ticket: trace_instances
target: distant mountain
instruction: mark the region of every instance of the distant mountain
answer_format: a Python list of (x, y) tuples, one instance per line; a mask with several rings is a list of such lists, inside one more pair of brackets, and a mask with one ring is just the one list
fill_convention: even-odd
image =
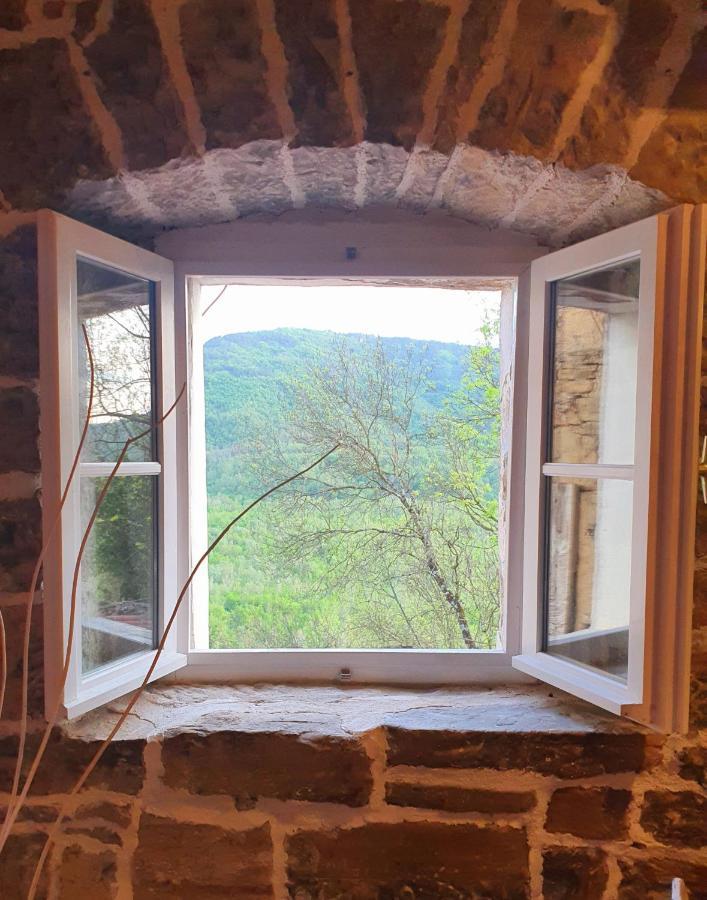
[[(332, 332), (300, 329), (278, 329), (274, 330), (232, 334), (211, 339), (204, 346), (206, 433), (210, 492), (238, 493), (247, 486), (234, 483), (233, 455), (258, 428), (259, 423), (276, 422), (287, 399), (287, 380), (302, 373), (320, 357), (325, 357), (333, 340), (343, 337)], [(406, 338), (379, 338), (388, 358), (401, 360), (423, 357), (429, 369), (430, 388), (422, 398), (418, 415), (423, 416), (440, 408), (445, 398), (458, 388), (468, 365), (469, 348), (463, 345)], [(358, 342), (374, 342), (376, 338), (354, 334), (344, 336)], [(229, 478), (222, 478), (226, 468)]]

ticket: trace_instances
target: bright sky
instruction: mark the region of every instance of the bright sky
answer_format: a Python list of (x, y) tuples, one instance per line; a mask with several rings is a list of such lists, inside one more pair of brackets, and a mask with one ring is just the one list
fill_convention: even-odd
[[(405, 337), (471, 345), (478, 343), (485, 313), (498, 313), (501, 292), (355, 285), (347, 286), (272, 286), (232, 285), (202, 319), (203, 341), (225, 334), (273, 329), (286, 327), (333, 331), (339, 333), (363, 333), (389, 337)], [(218, 285), (208, 285), (201, 288), (202, 309), (206, 310), (223, 287)]]

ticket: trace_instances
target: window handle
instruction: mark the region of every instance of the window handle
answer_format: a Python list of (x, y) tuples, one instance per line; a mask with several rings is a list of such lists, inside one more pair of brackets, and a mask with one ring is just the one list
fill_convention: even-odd
[(707, 434), (703, 438), (702, 447), (698, 469), (699, 479), (703, 502), (707, 505)]

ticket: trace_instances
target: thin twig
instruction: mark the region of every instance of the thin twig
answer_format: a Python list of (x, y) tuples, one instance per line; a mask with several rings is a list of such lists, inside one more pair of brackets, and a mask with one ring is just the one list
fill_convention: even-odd
[(224, 285), (222, 289), (219, 293), (215, 298), (207, 307), (202, 313), (202, 318), (204, 317), (223, 295), (227, 289), (228, 285)]
[(150, 680), (161, 654), (182, 602), (196, 574), (209, 555), (236, 524), (256, 506), (269, 496), (310, 471), (317, 466), (338, 449), (340, 445), (336, 444), (306, 468), (290, 476), (269, 489), (250, 503), (226, 525), (203, 553), (191, 571), (178, 596), (157, 648), (154, 658), (141, 684), (135, 692), (108, 735), (101, 744), (72, 789), (65, 798), (56, 820), (49, 833), (36, 865), (27, 900), (34, 900), (44, 864), (49, 851), (65, 818), (67, 805), (72, 797), (79, 792), (135, 705)]
[[(5, 823), (9, 817), (17, 797), (27, 735), (29, 667), (29, 659), (33, 603), (40, 573), (47, 551), (56, 531), (83, 449), (87, 436), (92, 413), (95, 381), (95, 366), (86, 326), (81, 324), (87, 354), (89, 369), (89, 394), (85, 419), (80, 438), (56, 514), (47, 533), (43, 537), (43, 542), (33, 570), (29, 591), (26, 600), (23, 642), (21, 696), (20, 731), (17, 755), (11, 791), (2, 828), (0, 832), (0, 849), (4, 843)], [(0, 701), (0, 715), (2, 710), (2, 705)]]

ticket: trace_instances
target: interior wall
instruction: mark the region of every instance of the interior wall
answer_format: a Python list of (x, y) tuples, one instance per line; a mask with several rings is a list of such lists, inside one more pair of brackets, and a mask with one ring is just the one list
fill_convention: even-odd
[[(305, 206), (353, 209), (383, 205), (406, 208), (426, 218), (438, 209), (490, 229), (514, 228), (551, 247), (634, 220), (677, 201), (705, 201), (704, 34), (698, 0), (335, 0), (6, 0), (0, 8), (0, 509), (0, 598), (7, 634), (9, 680), (0, 737), (11, 742), (20, 711), (19, 672), (23, 602), (41, 540), (35, 211), (47, 205), (149, 244), (163, 228), (279, 214)], [(659, 831), (657, 856), (667, 864), (684, 840), (704, 841), (705, 734), (707, 726), (707, 506), (698, 504), (691, 714), (693, 732), (656, 772), (661, 795), (652, 808), (659, 823), (677, 823), (679, 832)], [(94, 816), (82, 851), (68, 855), (64, 896), (74, 897), (107, 881), (114, 853), (96, 842), (99, 832)], [(35, 727), (42, 717), (42, 604), (58, 599), (39, 595), (34, 606), (29, 697)], [(34, 822), (25, 823), (3, 878), (23, 897), (21, 872), (47, 830), (38, 811)], [(568, 877), (573, 865), (556, 839), (564, 887), (547, 896), (574, 896)], [(632, 896), (647, 896), (660, 879), (649, 864)], [(551, 756), (572, 743), (560, 737), (543, 749)], [(707, 432), (707, 394), (702, 394), (702, 433)]]

